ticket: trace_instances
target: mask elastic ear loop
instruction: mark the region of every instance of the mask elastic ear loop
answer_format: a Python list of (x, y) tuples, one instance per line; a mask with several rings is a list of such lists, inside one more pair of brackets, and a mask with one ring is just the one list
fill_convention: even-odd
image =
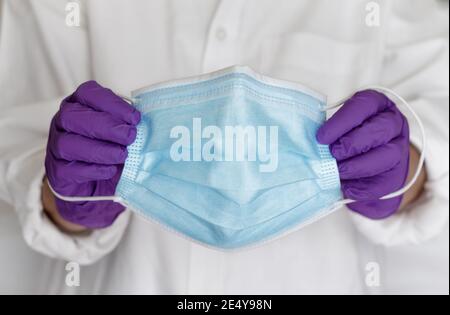
[(55, 191), (51, 185), (48, 179), (47, 178), (47, 183), (50, 189), (55, 196), (59, 199), (68, 202), (81, 202), (108, 201), (112, 201), (118, 203), (123, 203), (123, 199), (121, 197), (115, 196), (99, 196), (79, 197), (74, 197), (64, 196)]
[[(123, 200), (121, 197), (117, 196), (82, 196), (76, 197), (66, 196), (62, 195), (55, 191), (47, 177), (47, 183), (50, 189), (55, 196), (59, 199), (68, 202), (89, 202), (108, 201), (112, 201), (114, 202), (123, 204)], [(126, 101), (131, 104), (133, 104), (134, 100), (133, 98), (130, 98), (126, 96), (122, 95), (119, 94), (120, 97)]]
[[(405, 99), (398, 94), (392, 90), (384, 87), (372, 85), (359, 89), (364, 90), (369, 89), (376, 90), (390, 94), (394, 96), (405, 105), (405, 106), (409, 111), (417, 122), (422, 136), (422, 144), (418, 166), (416, 171), (412, 179), (402, 188), (396, 191), (379, 198), (379, 200), (383, 200), (390, 199), (401, 196), (409, 190), (415, 183), (418, 179), (424, 166), (425, 160), (426, 144), (426, 135), (425, 128), (421, 119)], [(345, 101), (351, 97), (351, 94), (350, 96), (339, 102), (335, 104), (325, 107), (324, 111), (330, 110), (338, 107), (342, 105)], [(356, 202), (359, 200), (347, 199), (340, 200), (337, 204), (343, 205)]]
[(127, 96), (120, 94), (116, 94), (131, 105), (134, 103), (135, 103), (136, 99), (137, 98), (131, 98)]

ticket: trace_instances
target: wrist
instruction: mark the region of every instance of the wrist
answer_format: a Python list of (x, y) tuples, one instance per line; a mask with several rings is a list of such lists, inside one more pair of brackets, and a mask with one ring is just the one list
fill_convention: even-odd
[(46, 178), (44, 178), (42, 192), (41, 196), (44, 212), (57, 227), (61, 230), (67, 233), (82, 233), (87, 231), (88, 229), (84, 227), (70, 222), (64, 219), (59, 213), (56, 203), (55, 197), (51, 191), (48, 185)]
[[(427, 178), (426, 170), (424, 166), (421, 173), (416, 182), (404, 195), (400, 209), (403, 209), (414, 202), (419, 199), (424, 190), (425, 185)], [(410, 145), (409, 174), (408, 172), (407, 184), (411, 180), (415, 173), (416, 173), (420, 158), (420, 154), (416, 148), (412, 145)]]

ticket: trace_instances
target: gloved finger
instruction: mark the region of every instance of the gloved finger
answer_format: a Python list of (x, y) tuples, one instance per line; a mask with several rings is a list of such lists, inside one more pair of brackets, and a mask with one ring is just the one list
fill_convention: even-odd
[(397, 190), (402, 188), (403, 178), (398, 181), (398, 185), (386, 185), (386, 182), (392, 182), (398, 175), (398, 171), (394, 169), (385, 172), (372, 177), (361, 178), (356, 180), (343, 180), (341, 183), (341, 187), (345, 198), (362, 201), (376, 200)]
[(56, 201), (60, 215), (67, 221), (92, 229), (99, 229), (109, 227), (126, 208), (120, 204), (108, 201), (95, 202), (75, 203), (65, 202), (56, 198)]
[(402, 144), (406, 141), (402, 137), (398, 137), (389, 143), (371, 150), (368, 152), (343, 161), (338, 162), (338, 166), (341, 180), (357, 179), (371, 177), (385, 172), (392, 169), (400, 163), (402, 159), (404, 149)]
[(128, 153), (126, 147), (111, 143), (92, 139), (72, 133), (60, 132), (55, 132), (52, 136), (50, 141), (51, 141), (50, 149), (52, 153), (57, 159), (61, 159), (67, 161), (80, 161), (88, 163), (92, 163), (108, 165), (123, 164), (127, 157)]
[(73, 95), (72, 102), (77, 102), (90, 107), (98, 111), (106, 112), (111, 114), (118, 119), (135, 126), (139, 123), (141, 117), (139, 112), (133, 107), (110, 90), (111, 89), (104, 88), (94, 81), (87, 81), (79, 86)]
[(94, 139), (102, 140), (120, 144), (126, 146), (132, 144), (136, 138), (137, 130), (135, 126), (128, 124), (121, 120), (116, 118), (110, 114), (105, 112), (99, 112), (78, 103), (64, 103), (55, 119), (56, 125), (57, 127), (66, 131)]
[(373, 220), (379, 220), (387, 218), (395, 213), (400, 207), (403, 197), (396, 198), (381, 200), (375, 200), (359, 201), (348, 204), (347, 207), (351, 210), (362, 215), (363, 216)]
[(353, 129), (361, 125), (365, 121), (376, 114), (381, 112), (394, 105), (394, 103), (387, 97), (383, 94), (373, 90), (364, 90), (357, 93), (344, 103), (344, 104), (329, 120), (322, 125), (317, 134), (317, 139), (319, 143), (329, 145), (337, 141), (341, 137)]
[(365, 123), (349, 132), (340, 138), (329, 147), (333, 156), (339, 161), (368, 152), (370, 150), (388, 143), (393, 139), (397, 137), (401, 134), (403, 125), (406, 121), (398, 110), (396, 111), (386, 111), (378, 114), (368, 119)]
[(103, 165), (81, 162), (71, 162), (52, 158), (51, 163), (46, 163), (46, 171), (51, 184), (56, 183), (69, 183), (82, 184), (93, 181), (109, 180), (115, 176), (119, 169), (117, 165)]

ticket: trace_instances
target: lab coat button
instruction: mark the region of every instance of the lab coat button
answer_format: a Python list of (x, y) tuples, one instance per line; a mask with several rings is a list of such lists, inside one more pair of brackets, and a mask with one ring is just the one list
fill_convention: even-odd
[(225, 40), (227, 36), (227, 32), (226, 31), (223, 27), (219, 27), (216, 32), (216, 36), (217, 40), (221, 41)]

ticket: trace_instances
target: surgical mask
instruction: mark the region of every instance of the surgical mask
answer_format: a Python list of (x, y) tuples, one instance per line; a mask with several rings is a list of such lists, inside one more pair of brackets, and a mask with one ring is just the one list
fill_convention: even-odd
[[(118, 202), (151, 220), (195, 241), (214, 247), (232, 249), (260, 243), (301, 228), (331, 213), (352, 200), (343, 200), (337, 164), (327, 146), (319, 144), (316, 139), (316, 132), (326, 119), (326, 98), (320, 94), (297, 84), (272, 79), (258, 74), (246, 67), (233, 67), (217, 72), (188, 79), (155, 85), (133, 92), (133, 104), (142, 114), (136, 141), (128, 149), (129, 154), (114, 197), (78, 197), (56, 196), (67, 201), (90, 201), (111, 200)], [(391, 198), (404, 193), (407, 188), (384, 197)]]

